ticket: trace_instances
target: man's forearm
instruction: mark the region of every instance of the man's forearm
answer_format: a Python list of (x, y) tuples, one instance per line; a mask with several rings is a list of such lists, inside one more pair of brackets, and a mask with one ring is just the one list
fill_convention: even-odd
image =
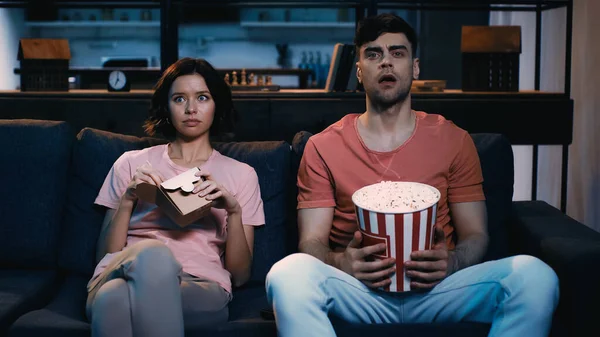
[(481, 262), (487, 248), (489, 237), (485, 234), (474, 234), (464, 239), (456, 245), (455, 249), (449, 251), (448, 270), (448, 276), (460, 270)]
[(326, 245), (317, 239), (310, 240), (306, 240), (299, 243), (299, 251), (313, 256), (319, 259), (325, 263), (339, 269), (337, 261), (338, 257), (341, 253), (334, 252)]

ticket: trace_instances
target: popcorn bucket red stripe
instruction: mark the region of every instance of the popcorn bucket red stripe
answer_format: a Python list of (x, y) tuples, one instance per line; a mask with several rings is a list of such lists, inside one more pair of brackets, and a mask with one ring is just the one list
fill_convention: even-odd
[[(412, 213), (412, 221), (413, 225), (412, 232), (412, 245), (411, 247), (412, 251), (419, 250), (420, 250), (420, 234), (419, 232), (421, 224), (421, 212), (418, 213)], [(424, 248), (424, 244), (422, 248), (423, 250)]]
[[(381, 213), (377, 213), (377, 224), (378, 234), (385, 237), (386, 235), (386, 225), (385, 214)], [(386, 254), (386, 256), (388, 255), (390, 254)]]
[[(427, 224), (429, 224), (427, 227), (426, 234), (426, 238), (430, 238), (432, 234), (431, 235), (433, 225), (435, 222), (435, 218), (433, 222), (432, 223), (432, 218), (433, 210), (431, 209), (427, 209)], [(430, 240), (426, 240), (425, 245), (425, 249), (428, 250), (430, 249)]]
[(394, 247), (397, 269), (395, 274), (392, 280), (392, 286), (390, 287), (390, 291), (404, 291), (404, 280), (403, 273), (404, 263), (405, 259), (404, 258), (403, 245), (398, 243), (404, 242), (404, 214), (395, 214), (394, 217), (395, 222), (393, 228), (394, 236), (397, 240), (394, 240)]

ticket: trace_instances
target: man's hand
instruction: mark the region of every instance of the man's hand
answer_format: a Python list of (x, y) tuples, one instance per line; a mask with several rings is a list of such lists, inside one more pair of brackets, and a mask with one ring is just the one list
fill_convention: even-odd
[(411, 253), (411, 260), (405, 262), (404, 266), (408, 277), (411, 278), (411, 289), (420, 289), (427, 290), (432, 288), (443, 280), (449, 273), (449, 253), (447, 248), (445, 235), (443, 230), (436, 227), (435, 230), (434, 244), (431, 250), (416, 251)]
[(380, 244), (361, 248), (362, 234), (357, 230), (343, 254), (340, 254), (337, 264), (338, 268), (361, 281), (370, 288), (377, 288), (389, 285), (391, 282), (390, 276), (395, 272), (395, 259), (391, 258), (382, 260), (369, 261), (365, 261), (365, 258), (371, 255), (386, 250), (385, 244)]

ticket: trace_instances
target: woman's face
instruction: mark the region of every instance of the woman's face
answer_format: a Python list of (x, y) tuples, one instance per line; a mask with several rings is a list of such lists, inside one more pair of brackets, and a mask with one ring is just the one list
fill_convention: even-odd
[(177, 131), (179, 136), (186, 138), (197, 138), (208, 133), (213, 122), (215, 110), (215, 103), (203, 77), (198, 74), (191, 74), (178, 77), (173, 83), (169, 92), (169, 103), (168, 105), (171, 118), (171, 122)]

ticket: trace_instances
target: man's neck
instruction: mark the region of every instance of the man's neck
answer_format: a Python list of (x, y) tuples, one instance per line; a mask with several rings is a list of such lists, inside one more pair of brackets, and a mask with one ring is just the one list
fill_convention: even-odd
[(391, 151), (404, 143), (412, 134), (416, 124), (414, 115), (411, 108), (410, 99), (410, 94), (405, 101), (385, 109), (379, 109), (367, 99), (367, 109), (365, 113), (359, 117), (357, 123), (359, 134), (369, 149), (382, 152)]

